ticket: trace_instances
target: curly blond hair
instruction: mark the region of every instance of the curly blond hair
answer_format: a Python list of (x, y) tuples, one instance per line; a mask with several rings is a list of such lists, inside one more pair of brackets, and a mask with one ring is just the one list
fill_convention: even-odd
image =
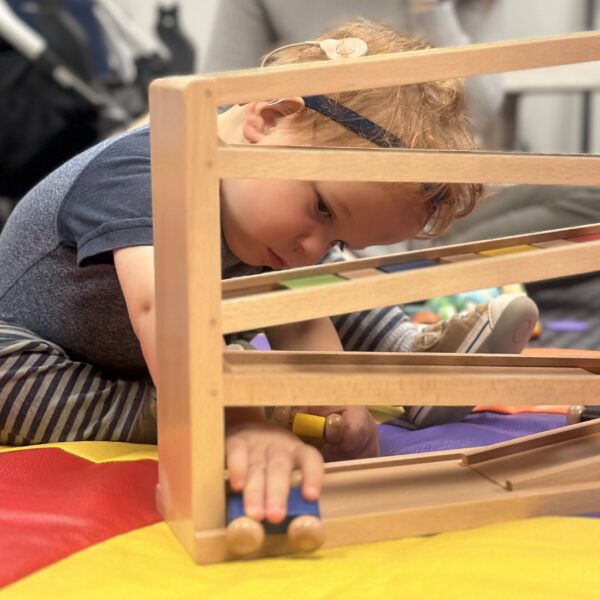
[[(473, 150), (478, 148), (469, 129), (462, 79), (447, 80), (328, 94), (327, 97), (371, 120), (401, 140), (407, 149)], [(425, 195), (435, 201), (435, 212), (418, 238), (433, 238), (445, 232), (454, 220), (470, 213), (482, 196), (483, 186), (479, 184), (440, 183), (429, 183), (422, 188)], [(360, 38), (367, 43), (369, 55), (421, 50), (431, 48), (431, 44), (400, 33), (389, 27), (362, 19), (335, 28), (320, 35), (316, 40), (354, 38)], [(372, 143), (349, 131), (341, 125), (317, 112), (305, 109), (294, 116), (299, 135), (311, 140), (313, 146), (357, 146), (372, 147)], [(282, 48), (265, 56), (267, 66), (272, 66), (314, 61), (329, 60), (319, 46), (308, 44)]]

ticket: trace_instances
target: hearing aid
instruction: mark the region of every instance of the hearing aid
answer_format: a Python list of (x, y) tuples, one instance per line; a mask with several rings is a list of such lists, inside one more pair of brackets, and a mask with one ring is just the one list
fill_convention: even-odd
[(302, 42), (288, 44), (277, 48), (265, 55), (261, 62), (261, 67), (264, 67), (271, 56), (279, 51), (293, 47), (308, 45), (320, 47), (328, 58), (334, 60), (339, 59), (356, 58), (367, 55), (368, 47), (366, 42), (360, 38), (351, 38), (333, 39), (329, 38), (324, 40), (309, 40)]

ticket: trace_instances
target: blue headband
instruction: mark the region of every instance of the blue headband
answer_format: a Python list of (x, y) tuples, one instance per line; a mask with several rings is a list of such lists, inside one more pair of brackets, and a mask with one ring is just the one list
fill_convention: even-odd
[(405, 144), (396, 136), (365, 117), (359, 114), (347, 107), (325, 96), (320, 95), (304, 97), (305, 106), (319, 113), (336, 122), (352, 132), (380, 147), (406, 148)]
[[(316, 111), (354, 133), (380, 147), (387, 148), (407, 148), (403, 141), (392, 133), (351, 109), (323, 95), (302, 97), (306, 107)], [(442, 194), (438, 193), (431, 198), (432, 207), (437, 207), (442, 199)], [(430, 183), (423, 183), (424, 191), (428, 191), (435, 185)]]

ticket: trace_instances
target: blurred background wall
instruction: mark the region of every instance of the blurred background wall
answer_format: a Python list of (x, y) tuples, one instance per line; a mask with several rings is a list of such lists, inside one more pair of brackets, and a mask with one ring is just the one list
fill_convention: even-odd
[[(518, 105), (516, 129), (517, 141), (530, 151), (549, 152), (580, 152), (582, 148), (583, 129), (586, 111), (590, 132), (589, 152), (600, 152), (600, 95), (594, 94), (588, 99), (581, 91), (532, 91), (524, 90), (516, 101)], [(593, 0), (497, 0), (493, 9), (493, 16), (488, 19), (486, 28), (480, 32), (478, 42), (564, 33), (587, 29), (590, 13), (595, 28), (600, 22), (600, 2)], [(179, 0), (182, 19), (182, 26), (199, 51), (200, 59), (197, 63), (197, 70), (201, 69), (203, 51), (210, 42), (212, 26), (219, 0)], [(121, 0), (122, 6), (135, 15), (139, 22), (149, 29), (153, 26), (156, 3), (148, 0)], [(323, 0), (308, 0), (319, 2)]]
[(185, 33), (194, 41), (199, 51), (206, 44), (209, 37), (217, 5), (219, 0), (181, 0), (175, 3), (166, 2), (157, 2), (153, 0), (119, 0), (120, 5), (139, 19), (139, 23), (149, 31), (153, 28), (156, 17), (156, 5), (179, 4)]
[[(352, 18), (354, 7), (387, 7), (383, 13), (398, 15), (398, 22), (413, 22), (405, 17), (411, 0), (334, 0), (306, 0), (301, 4), (287, 0), (0, 0), (0, 224), (13, 203), (44, 175), (80, 150), (124, 127), (147, 111), (146, 86), (154, 77), (175, 73), (230, 68), (258, 64), (259, 54), (271, 48), (247, 45), (244, 51), (241, 31), (251, 22), (255, 32), (268, 29), (272, 38), (281, 31), (306, 39), (308, 24), (313, 28), (323, 12), (323, 27), (340, 15), (336, 11), (344, 9), (344, 18)], [(481, 106), (493, 106), (493, 124), (481, 139), (483, 148), (552, 153), (600, 152), (600, 63), (568, 66), (558, 70), (537, 70), (499, 75)], [(460, 35), (447, 43), (461, 43), (462, 27), (472, 43), (564, 33), (597, 28), (600, 23), (600, 0), (454, 0), (455, 4), (421, 0), (421, 5), (458, 7), (453, 18)], [(54, 81), (49, 71), (41, 72), (35, 57), (24, 57), (9, 44), (11, 10), (23, 22), (41, 30), (52, 50), (52, 43), (62, 48), (64, 63), (81, 76), (83, 82), (100, 94), (100, 101), (90, 105), (89, 100)], [(103, 46), (104, 55), (111, 56), (102, 69), (87, 54), (101, 55), (101, 35), (95, 39), (78, 32), (71, 13), (85, 5), (93, 20), (97, 5), (112, 5), (117, 14), (112, 20), (105, 15), (99, 21), (111, 43)], [(150, 40), (151, 53), (131, 52), (118, 30), (123, 25), (125, 30), (138, 30)], [(176, 27), (184, 36), (173, 35), (164, 14), (171, 9), (176, 9)], [(235, 7), (232, 25), (218, 17), (223, 6)], [(159, 49), (170, 43), (174, 53), (163, 55)], [(163, 12), (163, 30), (157, 31), (159, 13)], [(287, 17), (286, 6), (296, 10), (293, 20)], [(440, 27), (446, 27), (448, 19), (438, 17)], [(264, 26), (267, 16), (275, 23)]]

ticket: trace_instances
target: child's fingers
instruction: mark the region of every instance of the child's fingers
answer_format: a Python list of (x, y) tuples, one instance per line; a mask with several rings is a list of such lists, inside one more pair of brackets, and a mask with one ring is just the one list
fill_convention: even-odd
[(343, 417), (337, 413), (327, 415), (325, 429), (325, 439), (327, 443), (334, 444), (340, 444), (342, 441), (344, 436), (345, 426)]
[(248, 462), (246, 480), (243, 492), (244, 506), (244, 511), (246, 515), (256, 520), (260, 521), (265, 518), (265, 496), (266, 474), (266, 467), (265, 452), (263, 447), (250, 448), (248, 458)]
[(266, 516), (267, 520), (273, 523), (279, 523), (285, 518), (287, 510), (287, 503), (290, 487), (293, 464), (291, 455), (287, 452), (283, 451), (278, 446), (271, 446), (267, 449), (266, 466)]
[(357, 420), (350, 412), (350, 418), (345, 419), (345, 435), (341, 445), (340, 444), (340, 449), (344, 451), (349, 451), (354, 450), (360, 452), (367, 443), (369, 432), (363, 420)]
[(295, 463), (300, 469), (302, 473), (302, 495), (307, 500), (317, 500), (320, 495), (324, 476), (323, 458), (319, 451), (313, 447), (306, 444), (302, 444), (295, 449)]
[(365, 418), (350, 418), (345, 420), (345, 426), (343, 438), (339, 444), (328, 444), (326, 450), (326, 455), (329, 460), (352, 457), (357, 459), (377, 456), (379, 452), (378, 437), (376, 429), (369, 419)]
[(229, 483), (232, 490), (238, 492), (242, 490), (246, 481), (248, 464), (248, 449), (246, 440), (239, 438), (227, 439), (226, 446), (227, 467), (229, 472)]

